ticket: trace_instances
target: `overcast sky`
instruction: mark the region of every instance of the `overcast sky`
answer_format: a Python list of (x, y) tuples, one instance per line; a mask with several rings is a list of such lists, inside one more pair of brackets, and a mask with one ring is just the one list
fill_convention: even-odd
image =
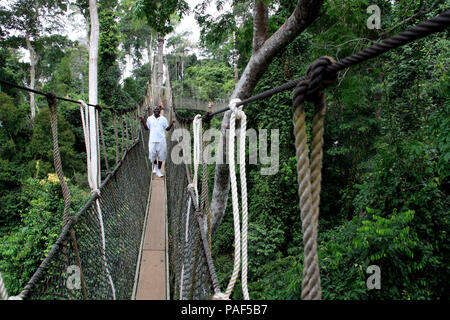
[(175, 30), (177, 33), (181, 33), (185, 31), (189, 31), (193, 33), (190, 37), (190, 40), (196, 44), (200, 37), (200, 29), (196, 21), (192, 12), (196, 5), (200, 3), (203, 0), (187, 0), (191, 10), (191, 13), (183, 18), (180, 23), (176, 28)]
[[(199, 3), (203, 2), (203, 0), (186, 0), (190, 7), (191, 13), (183, 18), (180, 23), (175, 29), (175, 32), (180, 33), (187, 31), (191, 31), (190, 40), (195, 43), (199, 42), (200, 36), (200, 28), (195, 19), (194, 15), (193, 10)], [(206, 12), (216, 17), (219, 13), (216, 8), (214, 0), (208, 8)], [(227, 2), (224, 6), (224, 11), (229, 9), (230, 6)]]

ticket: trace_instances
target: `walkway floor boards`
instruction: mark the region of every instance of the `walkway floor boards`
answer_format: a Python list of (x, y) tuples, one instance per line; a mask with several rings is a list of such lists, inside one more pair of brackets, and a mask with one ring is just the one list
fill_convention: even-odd
[(148, 217), (144, 239), (136, 296), (135, 300), (167, 300), (166, 257), (166, 241), (165, 234), (166, 230), (165, 221), (166, 214), (165, 193), (165, 179), (157, 177), (154, 173), (152, 181), (151, 196)]

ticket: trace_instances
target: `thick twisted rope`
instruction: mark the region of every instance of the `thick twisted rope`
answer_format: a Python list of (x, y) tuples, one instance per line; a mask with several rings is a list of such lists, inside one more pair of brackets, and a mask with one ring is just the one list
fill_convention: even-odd
[(202, 136), (202, 122), (201, 115), (196, 115), (193, 122), (194, 147), (193, 148), (193, 160), (194, 171), (193, 180), (191, 185), (194, 189), (196, 196), (197, 200), (197, 204), (199, 203), (198, 180), (198, 169), (202, 155), (202, 142), (201, 144)]
[(314, 115), (312, 126), (312, 140), (311, 163), (311, 177), (312, 197), (312, 201), (313, 207), (315, 211), (314, 216), (316, 218), (315, 223), (316, 223), (315, 227), (317, 231), (320, 199), (321, 183), (321, 174), (323, 155), (323, 141), (324, 125), (325, 111), (326, 113), (325, 98), (323, 92), (319, 92), (316, 102), (316, 109)]
[(246, 115), (241, 109), (239, 113), (241, 118), (240, 131), (240, 178), (241, 185), (242, 225), (242, 272), (241, 277), (243, 294), (245, 300), (250, 300), (249, 296), (247, 284), (247, 277), (248, 263), (247, 250), (248, 228), (248, 212), (247, 189), (246, 177), (245, 158), (246, 124)]
[[(229, 298), (232, 292), (234, 286), (237, 279), (241, 262), (241, 253), (242, 255), (242, 287), (244, 299), (249, 300), (247, 284), (247, 229), (248, 217), (247, 196), (245, 166), (245, 146), (246, 116), (242, 108), (236, 108), (236, 104), (241, 99), (232, 99), (230, 102), (230, 108), (232, 111), (230, 118), (229, 163), (230, 177), (232, 196), (235, 241), (234, 264), (232, 275), (225, 293), (225, 297)], [(243, 221), (242, 232), (242, 254), (241, 251), (241, 237), (237, 186), (235, 170), (234, 147), (235, 125), (236, 118), (241, 120), (240, 145), (239, 155), (240, 167), (241, 188), (242, 206), (242, 217)]]
[[(294, 112), (293, 118), (298, 177), (300, 203), (304, 249), (304, 263), (302, 285), (302, 299), (313, 300), (321, 299), (320, 273), (317, 249), (318, 222), (320, 198), (321, 172), (323, 152), (323, 132), (325, 109), (325, 103), (323, 89), (336, 79), (336, 74), (326, 72), (326, 67), (335, 61), (329, 57), (322, 57), (315, 61), (307, 71), (307, 79), (300, 82), (294, 92), (293, 102)], [(312, 133), (312, 142), (311, 163), (310, 165), (309, 152), (307, 142), (306, 125), (304, 105), (305, 100), (313, 101), (315, 105)]]
[[(201, 207), (203, 211), (206, 215), (205, 229), (208, 230), (208, 244), (211, 251), (212, 239), (212, 232), (211, 219), (212, 219), (209, 201), (209, 195), (208, 182), (207, 171), (208, 167), (204, 157), (202, 154), (202, 178), (201, 203)], [(206, 150), (206, 140), (202, 138), (202, 150)], [(204, 136), (205, 126), (202, 126), (202, 137)], [(206, 122), (206, 127), (209, 128), (209, 122)]]
[(56, 96), (50, 93), (47, 97), (50, 113), (51, 128), (51, 132), (53, 141), (53, 157), (55, 170), (60, 181), (61, 185), (62, 192), (64, 200), (63, 227), (69, 222), (70, 215), (70, 191), (64, 178), (61, 157), (60, 155), (58, 139), (57, 108)]
[[(47, 96), (47, 100), (50, 112), (51, 131), (53, 143), (53, 149), (54, 167), (60, 182), (64, 201), (63, 224), (63, 228), (66, 226), (70, 219), (70, 191), (65, 181), (62, 167), (62, 163), (59, 150), (58, 135), (57, 103), (56, 98), (52, 93)], [(66, 242), (64, 242), (62, 250), (64, 257), (64, 262), (68, 265), (68, 259)], [(73, 294), (69, 289), (69, 295)]]

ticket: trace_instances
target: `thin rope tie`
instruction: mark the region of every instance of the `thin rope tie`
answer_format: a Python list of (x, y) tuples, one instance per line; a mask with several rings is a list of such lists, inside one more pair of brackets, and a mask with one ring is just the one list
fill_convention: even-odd
[(58, 128), (57, 111), (57, 107), (56, 96), (50, 93), (47, 97), (50, 112), (51, 132), (53, 140), (53, 157), (55, 170), (60, 181), (64, 201), (63, 228), (69, 220), (70, 216), (70, 191), (64, 178), (64, 176), (59, 148), (58, 137)]

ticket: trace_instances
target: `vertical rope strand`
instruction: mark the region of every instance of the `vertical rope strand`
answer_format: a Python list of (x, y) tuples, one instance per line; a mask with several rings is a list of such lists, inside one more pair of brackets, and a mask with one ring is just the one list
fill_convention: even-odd
[[(206, 230), (208, 230), (208, 244), (211, 251), (212, 240), (211, 237), (212, 236), (211, 223), (211, 213), (209, 201), (209, 197), (208, 178), (207, 173), (208, 175), (208, 166), (204, 154), (201, 155), (202, 163), (202, 178), (201, 207), (206, 217)], [(204, 138), (204, 133), (209, 127), (209, 121), (205, 124), (207, 125), (202, 127), (202, 136)], [(206, 140), (202, 138), (202, 154), (206, 148)]]
[(296, 108), (294, 112), (294, 130), (297, 165), (300, 203), (302, 226), (304, 249), (304, 263), (302, 285), (302, 299), (308, 299), (313, 286), (317, 284), (317, 276), (314, 276), (315, 265), (317, 262), (315, 258), (316, 252), (314, 225), (311, 194), (310, 170), (306, 130), (305, 112), (302, 106)]
[(116, 165), (119, 161), (119, 148), (118, 133), (117, 122), (117, 118), (116, 111), (113, 111), (113, 125), (115, 142), (116, 160)]
[(229, 154), (229, 164), (232, 199), (233, 214), (234, 224), (234, 264), (231, 278), (227, 287), (225, 294), (226, 298), (229, 298), (231, 294), (238, 276), (240, 264), (241, 252), (240, 231), (239, 210), (236, 179), (235, 172), (234, 145), (235, 123), (236, 116), (234, 112), (232, 112), (230, 117), (230, 121)]
[(123, 116), (123, 112), (120, 112), (120, 119), (121, 135), (121, 153), (123, 154), (125, 150), (124, 141), (125, 140), (124, 133)]
[[(249, 300), (247, 284), (247, 232), (248, 216), (247, 193), (246, 183), (245, 162), (246, 114), (242, 111), (242, 107), (236, 109), (236, 104), (241, 99), (232, 99), (229, 104), (231, 111), (230, 119), (229, 156), (229, 164), (231, 188), (235, 238), (235, 252), (233, 272), (228, 286), (225, 293), (225, 297), (229, 299), (236, 281), (241, 263), (241, 254), (242, 256), (242, 287), (244, 299)], [(239, 210), (234, 154), (235, 124), (236, 118), (241, 119), (239, 158), (240, 168), (242, 207), (242, 217), (243, 221), (242, 232), (242, 241), (241, 236)], [(242, 242), (242, 252), (241, 249), (241, 240)]]
[[(321, 182), (321, 175), (323, 155), (323, 141), (324, 125), (325, 111), (326, 113), (325, 98), (324, 93), (320, 91), (316, 104), (315, 112), (312, 125), (312, 141), (311, 164), (311, 176), (312, 198), (312, 203), (313, 209), (315, 240), (318, 236), (318, 223), (320, 202)], [(311, 293), (310, 298), (316, 300), (321, 298), (320, 276), (317, 279), (317, 284)], [(317, 268), (315, 274), (320, 275), (317, 247), (316, 249), (314, 268)]]
[(99, 117), (98, 122), (99, 120), (99, 126), (101, 139), (103, 150), (105, 165), (106, 171), (109, 172), (109, 166), (108, 162), (107, 151), (104, 136), (103, 131), (103, 127), (102, 122), (101, 115), (99, 112)]
[(50, 112), (51, 130), (53, 142), (53, 157), (55, 170), (60, 181), (61, 185), (62, 192), (64, 200), (63, 226), (64, 227), (69, 220), (70, 214), (70, 191), (64, 177), (61, 158), (59, 148), (58, 137), (58, 133), (57, 106), (56, 99), (54, 95), (48, 95), (47, 98)]
[(242, 221), (242, 275), (241, 273), (243, 295), (245, 300), (250, 300), (249, 296), (247, 284), (247, 265), (248, 261), (247, 254), (247, 240), (248, 218), (247, 186), (246, 181), (245, 155), (246, 129), (246, 116), (244, 112), (240, 111), (241, 122), (240, 127), (240, 173), (241, 191)]

